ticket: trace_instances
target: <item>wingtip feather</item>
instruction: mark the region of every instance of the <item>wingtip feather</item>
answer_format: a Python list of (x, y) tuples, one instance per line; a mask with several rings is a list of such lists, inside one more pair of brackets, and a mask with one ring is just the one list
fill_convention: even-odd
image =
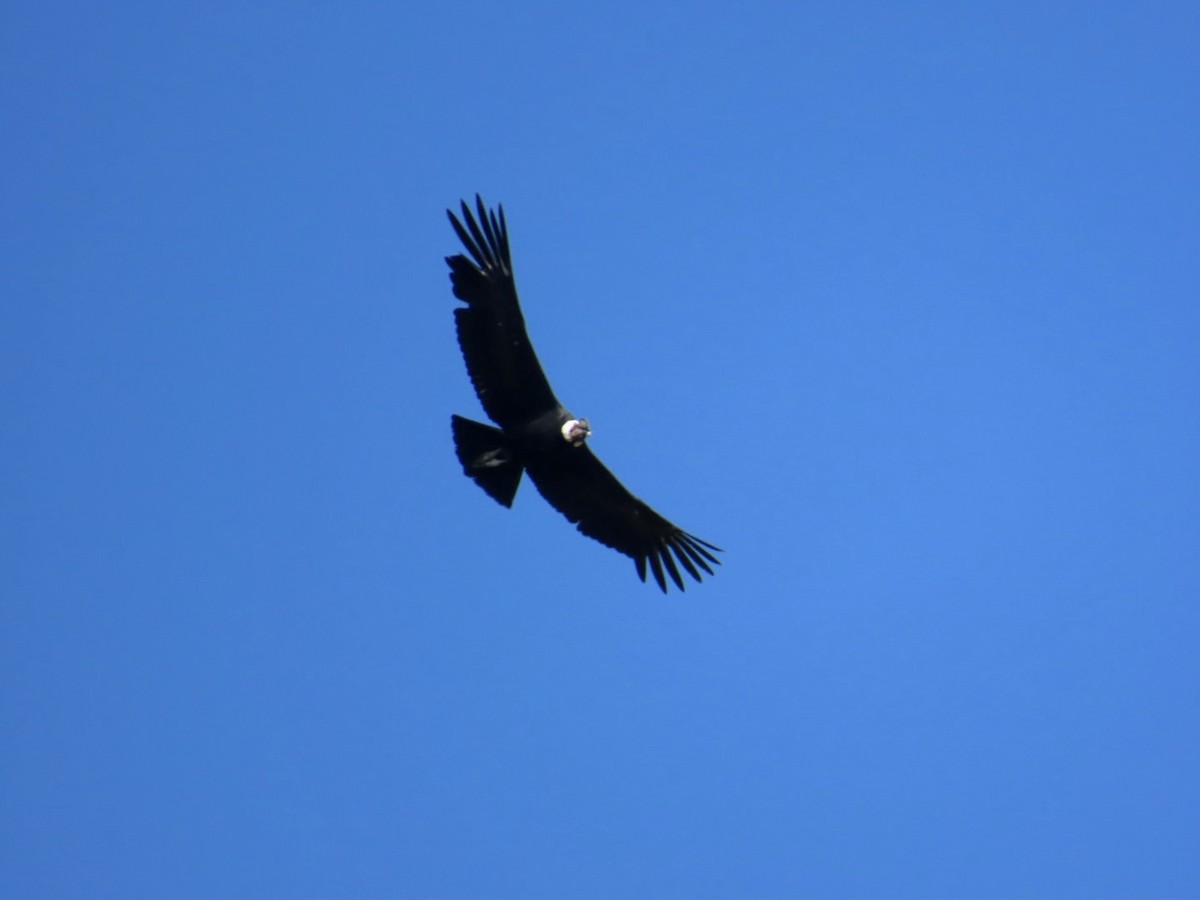
[(649, 555), (648, 559), (652, 572), (657, 583), (664, 594), (667, 593), (666, 583), (662, 565), (656, 551), (652, 551)]
[(669, 542), (664, 539), (656, 550), (657, 554), (661, 559), (667, 574), (682, 592), (686, 589), (669, 548)]
[(679, 547), (678, 543), (674, 541), (670, 543), (670, 547), (680, 563), (696, 582), (701, 582), (701, 577), (697, 568), (683, 550)]

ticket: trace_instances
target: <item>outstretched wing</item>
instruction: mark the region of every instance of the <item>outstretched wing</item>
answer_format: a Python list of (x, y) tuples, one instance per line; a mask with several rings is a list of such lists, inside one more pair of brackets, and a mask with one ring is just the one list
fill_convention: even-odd
[(701, 580), (700, 569), (712, 576), (710, 564), (721, 564), (711, 551), (720, 552), (720, 548), (685, 532), (661, 516), (627, 490), (585, 445), (537, 462), (526, 469), (541, 495), (584, 534), (632, 558), (641, 579), (645, 582), (647, 563), (663, 593), (667, 591), (666, 578), (667, 574), (680, 590), (685, 590), (680, 567), (697, 581)]
[(460, 254), (445, 259), (450, 268), (454, 295), (468, 305), (455, 311), (458, 340), (473, 385), (487, 415), (503, 428), (519, 425), (558, 405), (526, 332), (515, 286), (503, 207), (495, 211), (487, 210), (481, 198), (476, 194), (477, 219), (464, 200), (461, 205), (463, 221), (447, 210), (451, 224), (471, 258)]

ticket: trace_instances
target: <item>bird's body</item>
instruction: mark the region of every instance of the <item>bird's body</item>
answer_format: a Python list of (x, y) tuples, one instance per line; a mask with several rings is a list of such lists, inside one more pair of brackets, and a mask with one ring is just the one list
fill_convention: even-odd
[(583, 533), (631, 557), (643, 582), (648, 567), (665, 593), (668, 576), (682, 590), (681, 568), (699, 582), (701, 569), (711, 575), (717, 548), (677, 528), (627, 491), (585, 444), (590, 431), (587, 420), (574, 416), (555, 397), (528, 338), (515, 287), (503, 209), (489, 212), (477, 195), (478, 220), (464, 201), (462, 222), (451, 212), (447, 215), (469, 254), (448, 257), (454, 296), (468, 304), (455, 310), (457, 335), (473, 386), (486, 412), (498, 428), (452, 415), (456, 452), (465, 473), (500, 504), (511, 508), (522, 473), (527, 471), (541, 495)]

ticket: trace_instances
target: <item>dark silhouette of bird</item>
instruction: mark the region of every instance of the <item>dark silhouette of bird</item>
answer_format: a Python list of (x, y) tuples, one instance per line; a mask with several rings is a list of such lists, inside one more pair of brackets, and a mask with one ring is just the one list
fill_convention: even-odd
[(464, 200), (461, 220), (448, 210), (449, 220), (468, 254), (447, 257), (454, 296), (467, 304), (454, 310), (458, 339), (471, 381), (485, 412), (499, 428), (454, 415), (451, 423), (456, 452), (465, 474), (501, 505), (511, 507), (523, 472), (527, 472), (541, 495), (582, 533), (632, 558), (641, 581), (645, 582), (648, 568), (665, 594), (668, 576), (681, 591), (684, 587), (681, 569), (699, 583), (702, 571), (712, 576), (719, 548), (678, 528), (628, 491), (593, 454), (585, 442), (591, 432), (587, 419), (577, 417), (557, 401), (528, 337), (516, 290), (503, 207), (489, 211), (477, 194), (475, 215)]

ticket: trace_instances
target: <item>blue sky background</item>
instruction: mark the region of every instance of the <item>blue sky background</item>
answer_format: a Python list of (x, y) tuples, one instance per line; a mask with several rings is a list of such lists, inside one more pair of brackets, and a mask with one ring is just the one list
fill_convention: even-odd
[[(0, 23), (0, 404), (0, 796), (0, 894), (6, 897), (1200, 897), (1200, 491), (1200, 8), (1191, 3), (516, 4), (9, 3)], [(664, 598), (622, 557), (576, 534), (526, 483), (508, 512), (463, 478), (451, 453), (449, 414), (481, 415), (455, 344), (444, 256), (458, 249), (443, 209), (476, 191), (505, 204), (529, 330), (560, 398), (594, 424), (593, 448), (631, 489), (677, 523), (728, 550), (717, 578)]]

